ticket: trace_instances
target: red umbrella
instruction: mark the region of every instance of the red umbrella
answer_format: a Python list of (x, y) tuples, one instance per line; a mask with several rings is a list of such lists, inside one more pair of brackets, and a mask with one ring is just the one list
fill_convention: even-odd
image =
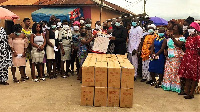
[(16, 19), (18, 19), (20, 17), (18, 16), (9, 10), (5, 8), (0, 7), (0, 19), (13, 19), (11, 20)]

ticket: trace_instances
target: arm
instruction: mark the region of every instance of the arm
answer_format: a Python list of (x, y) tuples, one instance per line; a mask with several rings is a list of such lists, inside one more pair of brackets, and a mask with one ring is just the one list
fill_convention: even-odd
[(82, 38), (81, 43), (85, 44), (89, 44), (96, 36), (95, 34), (93, 37), (87, 40), (83, 39)]
[[(152, 54), (154, 54), (154, 41), (150, 47), (150, 51), (151, 51), (151, 53), (150, 56), (152, 56)], [(155, 40), (154, 40), (155, 41)]]
[(38, 48), (40, 47), (38, 45), (34, 43), (34, 38), (35, 38), (34, 34), (31, 34), (30, 42), (33, 47)]
[(141, 28), (138, 32), (138, 36), (137, 34), (138, 38), (137, 36), (137, 42), (135, 48), (135, 50), (138, 50), (139, 48), (140, 43), (141, 45), (141, 41), (143, 37), (143, 30)]
[(46, 42), (49, 46), (54, 47), (54, 46), (49, 40), (49, 31), (47, 29), (46, 36)]
[(184, 43), (184, 41), (176, 40), (174, 36), (171, 37), (171, 38), (176, 46), (182, 48), (182, 47)]
[(44, 33), (43, 36), (44, 41), (43, 45), (42, 45), (39, 47), (41, 51), (45, 49), (44, 48), (46, 44), (46, 39)]
[(167, 40), (165, 39), (164, 38), (161, 49), (154, 55), (158, 56), (161, 55), (159, 54), (163, 52), (167, 45)]

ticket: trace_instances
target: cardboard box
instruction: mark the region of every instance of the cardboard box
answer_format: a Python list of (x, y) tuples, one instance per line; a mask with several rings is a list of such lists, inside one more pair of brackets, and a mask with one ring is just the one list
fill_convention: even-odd
[(108, 87), (116, 88), (120, 88), (120, 82), (121, 68), (118, 62), (108, 62)]
[(107, 87), (107, 62), (96, 62), (95, 69), (95, 87)]
[(133, 104), (133, 89), (123, 88), (121, 88), (120, 97), (120, 107), (121, 107), (124, 108), (122, 107), (131, 108)]
[(94, 87), (86, 87), (82, 86), (81, 89), (81, 106), (93, 106), (94, 98)]
[(95, 85), (94, 80), (94, 67), (96, 62), (94, 61), (96, 60), (91, 60), (89, 61), (85, 61), (82, 67), (82, 86), (94, 86)]
[(99, 106), (97, 107), (103, 106), (107, 106), (107, 86), (106, 88), (104, 87), (95, 87), (95, 95), (94, 102), (94, 106)]
[(108, 107), (119, 107), (119, 99), (120, 89), (112, 88), (108, 88)]
[(132, 65), (129, 63), (120, 63), (122, 71), (121, 69), (121, 88), (133, 88), (134, 86), (134, 79), (135, 71), (133, 65)]

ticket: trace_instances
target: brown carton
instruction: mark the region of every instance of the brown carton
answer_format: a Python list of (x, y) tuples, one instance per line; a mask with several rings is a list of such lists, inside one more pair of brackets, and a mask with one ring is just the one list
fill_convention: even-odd
[(82, 85), (81, 90), (81, 106), (93, 106), (94, 96), (94, 87), (83, 87)]
[(121, 70), (120, 66), (118, 62), (108, 62), (108, 87), (116, 88), (120, 88), (120, 78)]
[(94, 102), (94, 106), (107, 106), (107, 88), (101, 87), (95, 87), (95, 95)]
[(119, 99), (120, 89), (112, 88), (108, 88), (108, 107), (119, 107)]
[(91, 60), (89, 61), (85, 61), (82, 67), (82, 86), (94, 86), (95, 85), (94, 80), (94, 67), (96, 62), (94, 61), (96, 60)]
[(135, 71), (133, 65), (132, 65), (129, 63), (120, 63), (120, 64), (122, 68), (120, 69), (122, 69), (121, 74), (121, 88), (133, 88), (134, 86), (134, 79)]
[(133, 89), (123, 88), (121, 88), (121, 90), (120, 94), (121, 92), (120, 97), (120, 107), (126, 107), (131, 108), (133, 104)]
[(107, 87), (107, 62), (96, 62), (95, 69), (95, 87)]

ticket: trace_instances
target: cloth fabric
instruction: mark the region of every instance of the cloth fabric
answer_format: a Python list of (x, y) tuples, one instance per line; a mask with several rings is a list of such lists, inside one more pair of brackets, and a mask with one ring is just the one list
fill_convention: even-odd
[(78, 39), (80, 35), (79, 31), (78, 33), (77, 33), (73, 31), (72, 34), (72, 39), (74, 47), (78, 47)]
[[(164, 67), (165, 61), (164, 50), (161, 54), (160, 52), (159, 59), (154, 59), (150, 61), (149, 68), (149, 72), (151, 72), (159, 74), (164, 74)], [(164, 37), (162, 38), (157, 37), (156, 39), (155, 37), (154, 44), (154, 50), (156, 54), (161, 48), (163, 43), (163, 42), (165, 38)]]
[(128, 49), (128, 53), (132, 53), (133, 50), (138, 50), (139, 45), (141, 41), (141, 38), (143, 38), (143, 29), (139, 26), (138, 26), (135, 28), (132, 26), (130, 30), (129, 36)]
[(148, 71), (149, 67), (150, 60), (148, 59), (149, 60), (142, 61), (142, 79), (147, 79), (147, 81), (153, 80), (152, 79), (150, 75), (150, 72)]
[[(168, 53), (168, 59), (167, 57), (165, 65), (165, 69), (162, 85), (163, 90), (172, 91), (179, 93), (181, 92), (181, 85), (180, 80), (181, 80), (179, 76), (178, 77), (178, 72), (182, 57), (183, 57), (184, 53), (182, 49), (176, 46), (171, 38), (169, 38), (167, 39)], [(186, 42), (184, 41), (186, 41), (184, 37), (180, 37), (175, 40)]]
[(60, 50), (61, 55), (61, 59), (62, 61), (71, 60), (71, 51), (72, 47), (71, 49), (72, 43), (72, 35), (71, 30), (67, 30), (67, 31), (63, 29), (59, 32), (59, 43), (62, 44), (64, 51), (65, 51), (65, 55), (62, 55), (62, 50)]
[(200, 36), (191, 37), (191, 36), (187, 38), (185, 45), (186, 51), (183, 57), (178, 73), (179, 76), (180, 74), (180, 77), (185, 77), (183, 78), (190, 79), (196, 81), (198, 81), (200, 78), (199, 71), (200, 73), (200, 57), (198, 53), (200, 49)]
[[(9, 38), (8, 40), (10, 47), (14, 48), (14, 50), (15, 50), (17, 54), (23, 54), (24, 53), (24, 49), (28, 47), (29, 43), (27, 38), (23, 39), (24, 38), (14, 38), (16, 39)], [(24, 57), (14, 57), (14, 55), (12, 55), (12, 60), (14, 68), (15, 67), (26, 66), (26, 58)]]
[(142, 48), (141, 57), (143, 60), (144, 61), (149, 60), (149, 58), (151, 51), (149, 49), (152, 44), (154, 41), (157, 36), (158, 38), (158, 35), (156, 34), (152, 34), (154, 35), (146, 35), (144, 40)]
[[(55, 55), (54, 48), (50, 47), (52, 46), (47, 45), (46, 49), (47, 59), (55, 59)], [(55, 39), (49, 39), (49, 40), (55, 47)]]
[(86, 58), (88, 53), (87, 46), (80, 41), (86, 38), (80, 37), (79, 38), (78, 49), (77, 56), (79, 60), (80, 67), (82, 67), (83, 64)]
[[(32, 58), (32, 63), (43, 63), (45, 53), (43, 49), (43, 51), (38, 51), (37, 48), (33, 47), (32, 48), (31, 54)], [(34, 43), (38, 45), (43, 45), (44, 43), (44, 37), (42, 35), (42, 34), (39, 36), (33, 35), (35, 36), (34, 39)]]
[(3, 27), (0, 27), (0, 50), (1, 48), (0, 55), (0, 82), (4, 82), (8, 80), (8, 67), (11, 66), (12, 66), (12, 58), (11, 53), (7, 39), (7, 36), (5, 31)]
[(193, 22), (189, 25), (194, 28), (196, 29), (194, 30), (200, 31), (200, 28), (198, 23), (194, 22)]
[(138, 59), (137, 55), (133, 55), (132, 57), (132, 53), (128, 53), (128, 58), (130, 62), (134, 67), (135, 71), (135, 78), (137, 75), (138, 63)]
[(114, 54), (120, 54), (124, 55), (126, 52), (126, 47), (127, 35), (127, 31), (123, 26), (119, 26), (121, 27), (117, 27), (116, 30), (115, 28), (112, 34), (112, 37), (113, 35), (116, 39), (113, 41), (111, 41), (111, 43), (114, 42), (115, 46), (114, 50)]
[(32, 32), (32, 30), (28, 30), (28, 31), (22, 28), (22, 33), (24, 33), (28, 39), (29, 46), (27, 47), (26, 54), (26, 59), (31, 59), (31, 51), (32, 47), (30, 43), (30, 39)]

